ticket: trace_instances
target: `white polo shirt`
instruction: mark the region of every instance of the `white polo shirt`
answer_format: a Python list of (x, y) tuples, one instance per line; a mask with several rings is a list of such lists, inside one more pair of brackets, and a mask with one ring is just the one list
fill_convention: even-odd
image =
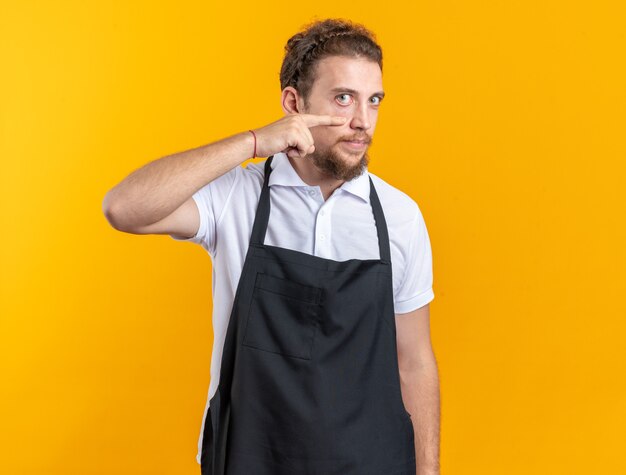
[[(276, 153), (272, 162), (272, 172), (269, 179), (271, 211), (264, 244), (287, 248), (338, 261), (353, 259), (380, 259), (375, 221), (369, 198), (371, 176), (384, 212), (390, 243), (395, 314), (411, 312), (434, 300), (431, 246), (426, 226), (418, 205), (410, 196), (395, 188), (367, 170), (358, 177), (343, 183), (325, 202), (319, 186), (308, 186), (296, 172), (285, 153)], [(192, 197), (200, 211), (200, 225), (196, 236), (186, 239), (170, 235), (174, 240), (194, 242), (201, 245), (211, 257), (213, 266), (212, 271), (213, 325), (214, 335), (208, 396), (201, 427), (196, 460), (200, 463), (204, 423), (210, 400), (217, 390), (224, 341), (237, 287), (245, 259), (264, 178), (264, 161), (238, 166), (199, 189)]]

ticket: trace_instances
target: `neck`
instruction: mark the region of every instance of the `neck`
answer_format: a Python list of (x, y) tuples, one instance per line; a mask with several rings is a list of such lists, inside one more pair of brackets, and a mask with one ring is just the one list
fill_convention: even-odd
[(302, 158), (294, 158), (287, 156), (292, 166), (296, 172), (305, 183), (310, 186), (319, 186), (321, 190), (325, 200), (338, 188), (346, 181), (344, 180), (338, 180), (333, 177), (323, 173), (314, 165), (310, 159), (306, 157)]

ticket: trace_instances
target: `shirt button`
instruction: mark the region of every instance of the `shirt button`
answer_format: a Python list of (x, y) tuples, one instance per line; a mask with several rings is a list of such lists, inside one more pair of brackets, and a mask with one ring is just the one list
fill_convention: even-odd
[(325, 236), (324, 235), (320, 235), (319, 238), (320, 240), (324, 240), (325, 238)]
[(325, 215), (325, 213), (322, 209), (322, 211), (320, 211), (320, 215), (323, 216)]
[(315, 190), (311, 190), (313, 189), (309, 190), (309, 194), (312, 196), (314, 196), (316, 194)]

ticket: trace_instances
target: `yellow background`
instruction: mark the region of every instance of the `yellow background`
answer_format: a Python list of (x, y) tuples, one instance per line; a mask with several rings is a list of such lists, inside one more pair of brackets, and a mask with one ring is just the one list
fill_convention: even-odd
[(346, 17), (372, 28), (384, 50), (384, 99), (371, 153), (370, 170), (415, 198), (424, 213), (433, 249), (435, 299), (431, 305), (433, 343), (439, 364), (442, 394), (442, 474), (626, 474), (623, 452), (626, 437), (625, 357), (626, 287), (625, 215), (626, 11), (623, 2), (540, 1), (298, 2), (60, 2), (3, 1), (0, 16), (1, 61), (0, 134), (1, 267), (0, 334), (0, 474), (196, 474), (196, 444), (208, 388), (211, 347), (211, 259), (200, 246), (177, 242), (166, 236), (139, 236), (118, 232), (109, 225), (101, 210), (103, 195), (130, 172), (152, 160), (272, 122), (282, 116), (278, 75), (285, 41), (305, 23), (315, 18)]

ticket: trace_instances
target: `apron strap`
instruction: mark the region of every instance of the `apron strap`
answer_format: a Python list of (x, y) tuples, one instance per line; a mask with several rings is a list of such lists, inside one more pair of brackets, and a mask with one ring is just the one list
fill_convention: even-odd
[(258, 203), (254, 222), (250, 240), (250, 244), (264, 245), (264, 243), (267, 226), (269, 220), (270, 208), (269, 192), (270, 190), (268, 184), (271, 171), (271, 163), (273, 158), (273, 154), (266, 159), (264, 169), (264, 180), (260, 197)]
[[(258, 204), (250, 241), (250, 244), (264, 245), (264, 243), (270, 212), (270, 188), (268, 185), (273, 155), (266, 159), (264, 167), (264, 180)], [(379, 198), (372, 180), (370, 176), (368, 176), (370, 184), (370, 200), (377, 230), (380, 260), (391, 265), (391, 257), (387, 225)]]
[(372, 180), (368, 174), (368, 176), (370, 183), (370, 203), (371, 203), (376, 224), (378, 237), (380, 258), (382, 261), (391, 265), (390, 245), (389, 242), (388, 230), (381, 203)]

